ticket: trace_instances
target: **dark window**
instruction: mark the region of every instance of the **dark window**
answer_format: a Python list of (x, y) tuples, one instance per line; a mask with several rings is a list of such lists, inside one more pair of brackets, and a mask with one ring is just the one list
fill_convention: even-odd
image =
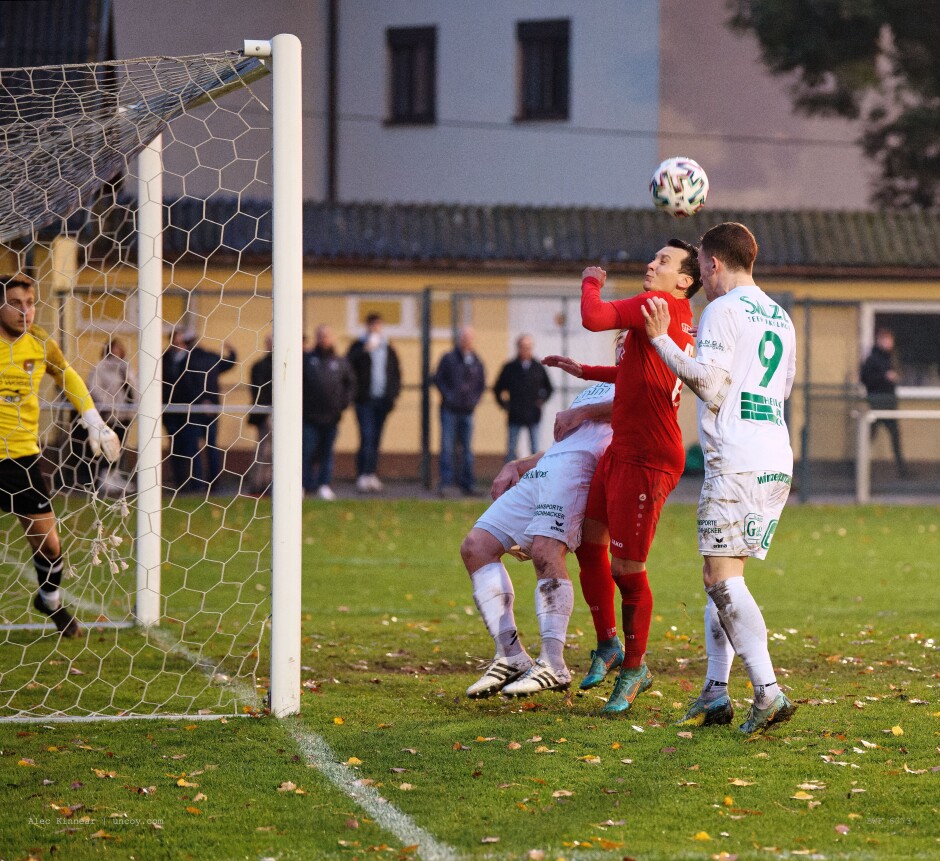
[(434, 124), (436, 117), (436, 27), (421, 27), (417, 28), (391, 28), (387, 30), (390, 76), (390, 98), (389, 123)]
[(520, 63), (520, 103), (519, 120), (566, 120), (569, 116), (570, 21), (566, 20), (518, 22), (517, 29)]

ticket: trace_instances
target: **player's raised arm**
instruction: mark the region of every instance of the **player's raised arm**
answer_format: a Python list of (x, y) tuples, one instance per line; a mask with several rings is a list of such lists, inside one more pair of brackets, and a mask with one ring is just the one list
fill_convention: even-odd
[(641, 308), (646, 324), (646, 331), (651, 343), (670, 370), (702, 400), (706, 402), (713, 401), (727, 381), (728, 374), (720, 368), (702, 364), (683, 351), (668, 335), (670, 316), (668, 305), (665, 300), (658, 297), (650, 297)]
[(582, 324), (588, 331), (602, 331), (621, 327), (620, 315), (614, 305), (601, 299), (600, 292), (606, 282), (606, 271), (599, 267), (594, 266), (585, 268), (582, 274), (581, 312)]

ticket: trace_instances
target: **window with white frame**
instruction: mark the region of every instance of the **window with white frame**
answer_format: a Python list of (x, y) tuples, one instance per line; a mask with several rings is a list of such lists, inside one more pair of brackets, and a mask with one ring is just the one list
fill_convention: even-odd
[(860, 341), (861, 352), (860, 363), (869, 355), (874, 345), (877, 330), (888, 329), (894, 334), (895, 356), (899, 378), (897, 394), (901, 397), (914, 398), (940, 398), (940, 303), (876, 302), (862, 305)]

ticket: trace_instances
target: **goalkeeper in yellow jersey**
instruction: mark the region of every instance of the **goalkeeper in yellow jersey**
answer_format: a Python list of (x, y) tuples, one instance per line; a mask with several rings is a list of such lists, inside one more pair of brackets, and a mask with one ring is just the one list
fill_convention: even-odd
[(33, 603), (35, 609), (51, 618), (63, 637), (79, 637), (82, 632), (78, 623), (62, 604), (59, 589), (63, 568), (62, 552), (47, 482), (40, 469), (38, 390), (44, 374), (48, 372), (78, 412), (88, 432), (92, 452), (114, 462), (120, 454), (120, 440), (99, 414), (80, 375), (68, 365), (58, 343), (34, 323), (36, 298), (35, 284), (24, 275), (0, 276), (2, 299), (0, 306), (0, 510), (16, 514), (30, 545), (39, 584)]

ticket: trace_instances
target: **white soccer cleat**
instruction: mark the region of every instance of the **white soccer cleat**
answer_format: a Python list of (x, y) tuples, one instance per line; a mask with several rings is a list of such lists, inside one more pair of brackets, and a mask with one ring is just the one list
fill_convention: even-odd
[(494, 658), (480, 679), (469, 687), (466, 692), (467, 696), (471, 698), (483, 698), (491, 696), (501, 691), (507, 685), (527, 672), (533, 665), (532, 658), (524, 651), (522, 654), (513, 658), (501, 657)]
[(318, 488), (317, 495), (319, 499), (327, 501), (335, 501), (336, 495), (334, 491), (327, 485), (323, 485)]
[(569, 688), (572, 676), (566, 667), (554, 668), (538, 658), (524, 675), (502, 688), (502, 693), (507, 696), (526, 696), (544, 691), (559, 690), (565, 690)]
[(372, 491), (380, 492), (384, 490), (384, 485), (376, 474), (372, 474), (366, 477), (369, 479), (369, 486)]
[(368, 475), (360, 475), (357, 480), (356, 485), (356, 491), (366, 493), (372, 490), (370, 478)]

